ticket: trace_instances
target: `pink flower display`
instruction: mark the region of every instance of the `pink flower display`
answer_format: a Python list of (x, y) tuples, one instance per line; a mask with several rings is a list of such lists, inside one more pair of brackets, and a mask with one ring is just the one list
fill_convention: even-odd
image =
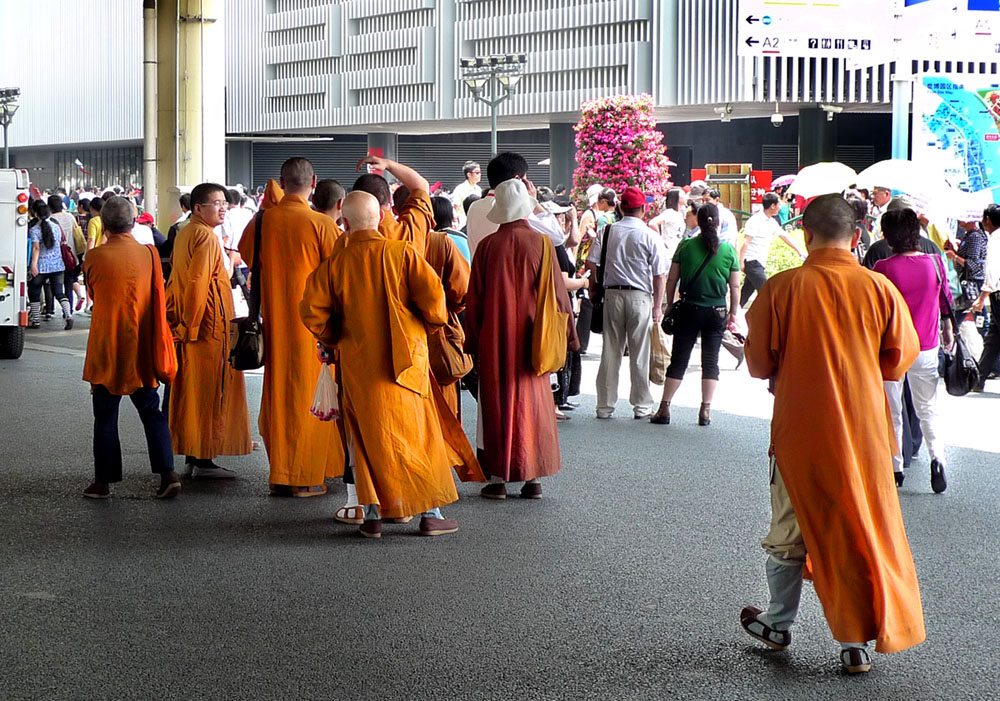
[(662, 197), (671, 186), (663, 134), (657, 130), (652, 97), (647, 94), (606, 97), (585, 102), (581, 109), (582, 117), (575, 127), (578, 165), (574, 173), (573, 200), (582, 207), (587, 207), (586, 189), (594, 183), (613, 188), (619, 194), (629, 186), (636, 185), (657, 201), (647, 211), (650, 216), (661, 208)]

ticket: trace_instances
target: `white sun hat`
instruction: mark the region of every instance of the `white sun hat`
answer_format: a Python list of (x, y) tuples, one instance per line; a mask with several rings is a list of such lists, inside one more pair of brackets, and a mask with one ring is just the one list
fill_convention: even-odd
[(504, 224), (526, 218), (531, 215), (536, 206), (535, 200), (529, 195), (523, 182), (516, 178), (502, 182), (494, 191), (494, 205), (487, 214), (487, 220), (497, 224)]
[(600, 184), (593, 184), (587, 188), (586, 193), (588, 199), (589, 205), (593, 206), (598, 200), (601, 193), (605, 189), (605, 186)]

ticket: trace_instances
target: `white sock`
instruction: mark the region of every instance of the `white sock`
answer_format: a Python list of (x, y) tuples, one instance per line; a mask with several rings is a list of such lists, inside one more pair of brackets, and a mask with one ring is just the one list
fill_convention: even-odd
[(364, 506), (364, 520), (380, 520), (381, 518), (378, 504), (370, 504)]
[(540, 482), (540, 478), (533, 478), (535, 479), (528, 480), (527, 479), (526, 484), (539, 484)]
[(490, 483), (492, 484), (503, 483), (505, 484), (505, 480), (502, 478), (491, 474), (490, 479)]
[(347, 484), (347, 501), (344, 508), (354, 507), (360, 505), (357, 498), (356, 485), (354, 484)]
[(439, 507), (434, 507), (436, 508), (423, 512), (422, 517), (428, 517), (432, 518), (443, 519), (441, 512)]

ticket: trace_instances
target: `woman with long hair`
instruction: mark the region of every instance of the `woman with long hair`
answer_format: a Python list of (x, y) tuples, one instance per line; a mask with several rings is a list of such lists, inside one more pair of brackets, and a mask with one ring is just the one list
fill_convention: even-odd
[(672, 301), (679, 281), (681, 298), (673, 305), (681, 305), (675, 313), (672, 355), (666, 374), (662, 398), (658, 411), (649, 420), (656, 424), (670, 424), (670, 403), (684, 377), (695, 341), (701, 336), (702, 377), (702, 401), (698, 417), (699, 425), (706, 426), (711, 423), (710, 408), (719, 377), (718, 357), (724, 329), (735, 321), (740, 299), (740, 267), (738, 257), (732, 245), (719, 240), (719, 210), (714, 204), (705, 204), (696, 211), (700, 235), (684, 240), (678, 245), (667, 277), (665, 299)]
[(36, 221), (29, 229), (29, 238), (32, 243), (30, 269), (31, 277), (28, 288), (29, 296), (29, 327), (38, 328), (40, 324), (41, 298), (44, 284), (48, 281), (54, 297), (61, 304), (66, 329), (71, 329), (73, 325), (72, 313), (70, 303), (64, 292), (65, 265), (62, 256), (61, 246), (66, 240), (63, 232), (55, 221), (51, 220), (51, 209), (43, 202), (38, 202), (35, 206)]
[[(937, 420), (938, 353), (943, 325), (944, 346), (951, 347), (954, 331), (950, 314), (953, 302), (943, 262), (939, 255), (923, 253), (920, 246), (921, 226), (916, 214), (911, 208), (886, 211), (881, 217), (881, 230), (894, 255), (875, 263), (873, 270), (888, 277), (900, 292), (907, 305), (920, 341), (920, 353), (906, 374), (916, 414), (931, 458), (931, 487), (936, 494), (946, 490), (944, 448)], [(902, 444), (902, 403), (903, 381), (885, 381), (885, 388), (898, 443)], [(893, 457), (896, 485), (901, 486), (904, 478), (902, 454)]]

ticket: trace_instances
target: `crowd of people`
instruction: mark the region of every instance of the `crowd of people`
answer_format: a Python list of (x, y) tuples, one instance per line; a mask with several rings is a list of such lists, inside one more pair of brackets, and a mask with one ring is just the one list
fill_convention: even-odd
[[(66, 290), (83, 277), (93, 313), (84, 376), (93, 390), (95, 477), (84, 496), (106, 499), (123, 474), (116, 418), (121, 397), (129, 396), (143, 421), (158, 498), (172, 498), (182, 490), (173, 455), (183, 455), (192, 478), (233, 479), (237, 471), (214, 462), (220, 456), (249, 454), (254, 448), (243, 373), (231, 364), (234, 320), (258, 308), (263, 332), (263, 385), (258, 425), (269, 464), (268, 492), (277, 497), (307, 498), (327, 493), (327, 479), (343, 478), (347, 499), (333, 517), (379, 539), (385, 525), (420, 518), (418, 534), (437, 537), (459, 529), (441, 510), (458, 498), (454, 479), (483, 483), (481, 497), (504, 501), (513, 482), (524, 499), (542, 498), (542, 481), (562, 467), (557, 425), (579, 407), (583, 360), (594, 333), (603, 336), (596, 386), (598, 420), (614, 418), (622, 360), (628, 358), (632, 417), (669, 425), (671, 404), (700, 341), (702, 401), (696, 422), (709, 427), (722, 347), (768, 384), (775, 398), (770, 455), (772, 520), (764, 546), (771, 603), (764, 611), (748, 605), (739, 616), (746, 633), (776, 649), (788, 647), (807, 563), (848, 672), (870, 669), (869, 640), (885, 653), (905, 649), (924, 639), (920, 594), (895, 492), (922, 437), (927, 440), (934, 492), (947, 489), (945, 447), (935, 417), (939, 349), (983, 331), (980, 390), (1000, 350), (1000, 328), (982, 314), (987, 300), (1000, 311), (1000, 252), (991, 233), (1000, 227), (1000, 206), (987, 207), (982, 223), (963, 222), (954, 238), (919, 214), (905, 197), (886, 198), (884, 189), (823, 196), (804, 204), (802, 241), (781, 228), (789, 197), (770, 192), (742, 228), (717, 191), (701, 181), (668, 191), (660, 202), (633, 185), (620, 193), (597, 183), (585, 191), (582, 213), (563, 188), (534, 187), (523, 156), (503, 152), (488, 162), (484, 189), (480, 164), (468, 161), (450, 197), (405, 164), (373, 156), (362, 159), (351, 191), (335, 180), (320, 180), (307, 159), (290, 158), (258, 198), (205, 182), (180, 199), (183, 215), (163, 237), (151, 224), (148, 241), (134, 202), (114, 193), (88, 198), (89, 221), (69, 222), (55, 201), (36, 205), (31, 237), (34, 289), (48, 286), (71, 324), (72, 300)], [(327, 422), (310, 413), (318, 379), (335, 376), (338, 398)], [(778, 240), (804, 262), (768, 280), (768, 256)], [(460, 393), (466, 388), (477, 401), (475, 446), (462, 430)], [(542, 326), (560, 338), (556, 366), (537, 362)], [(53, 254), (67, 229), (82, 262), (72, 270)], [(650, 384), (664, 385), (656, 408)]]

